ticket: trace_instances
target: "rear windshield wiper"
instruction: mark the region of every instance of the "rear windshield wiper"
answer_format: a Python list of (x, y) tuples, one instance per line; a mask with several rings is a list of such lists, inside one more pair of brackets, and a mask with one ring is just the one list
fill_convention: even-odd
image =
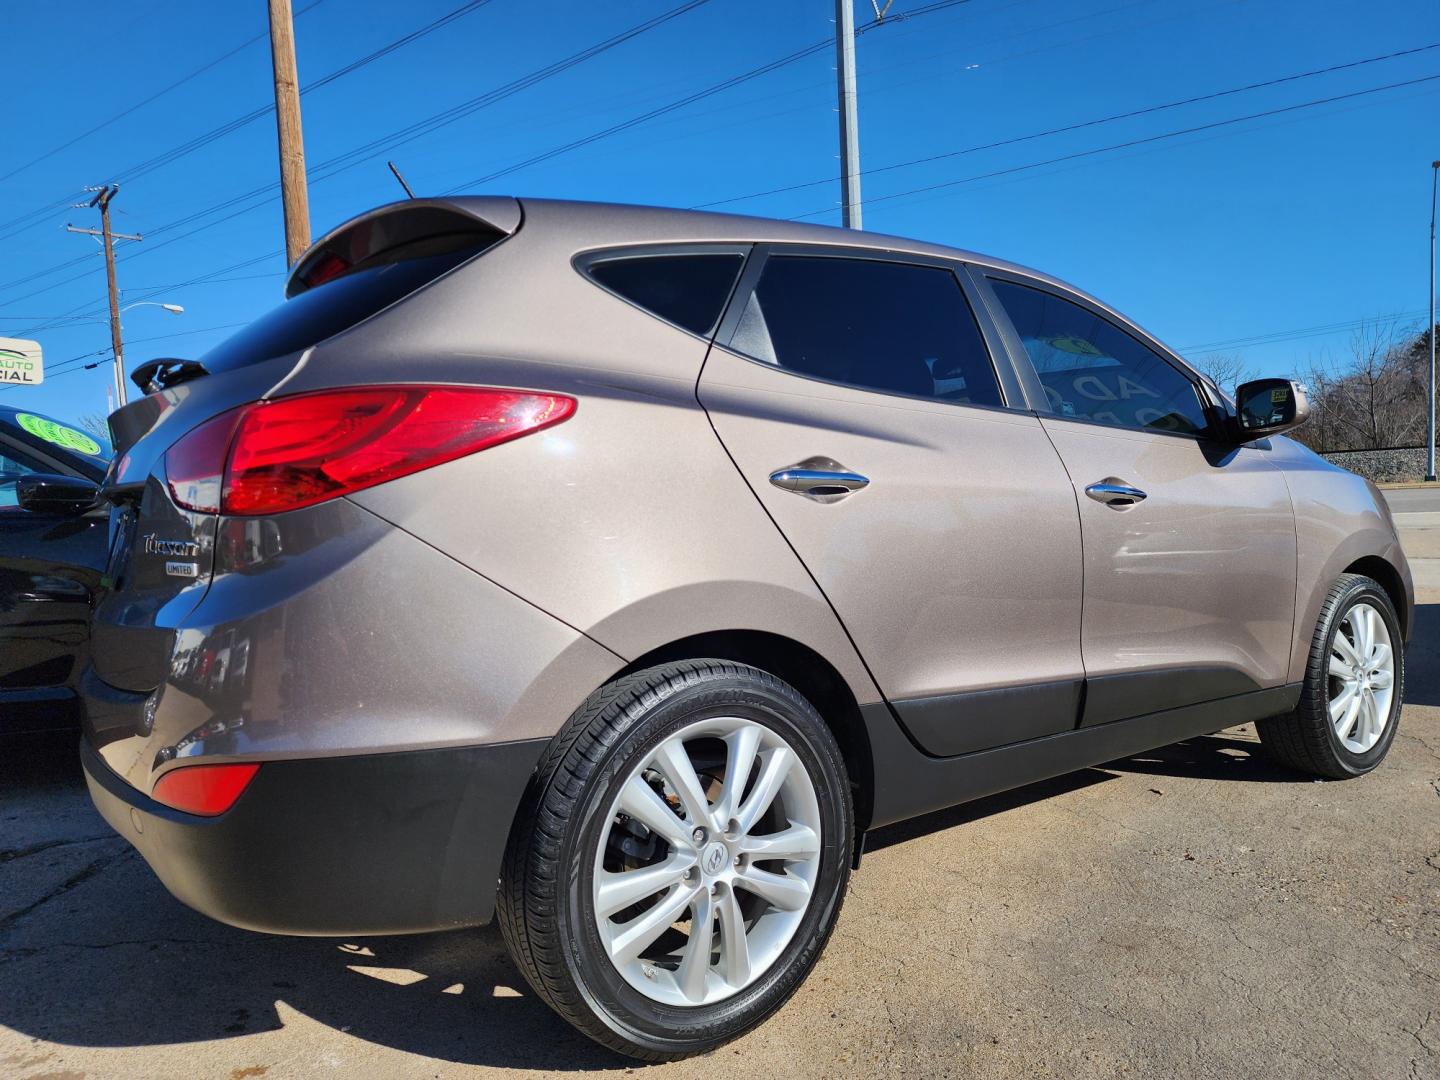
[(174, 358), (159, 358), (140, 365), (131, 374), (131, 379), (143, 392), (148, 394), (167, 389), (209, 374), (206, 368), (199, 362)]

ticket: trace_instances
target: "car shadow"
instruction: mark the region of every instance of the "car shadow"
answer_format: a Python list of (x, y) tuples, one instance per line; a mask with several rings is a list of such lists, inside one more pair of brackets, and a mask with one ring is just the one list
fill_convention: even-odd
[(1077, 771), (937, 811), (873, 830), (866, 836), (865, 851), (870, 852), (919, 838), (1024, 806), (1115, 779), (1113, 774), (1093, 769), (1082, 769)]
[[(636, 1065), (574, 1031), (537, 998), (511, 962), (496, 927), (422, 935), (342, 939), (278, 937), (229, 928), (186, 908), (167, 893), (140, 858), (89, 809), (72, 736), (59, 741), (34, 737), (8, 742), (0, 763), (0, 873), (0, 943), (0, 1024), (30, 1037), (75, 1047), (143, 1047), (228, 1039), (314, 1022), (376, 1044), (447, 1062), (549, 1072), (621, 1068)], [(36, 903), (13, 904), (22, 877), (54, 884)], [(66, 837), (37, 841), (52, 810), (71, 823)]]
[[(1229, 731), (1213, 735), (1197, 737), (1107, 763), (1102, 768), (1122, 772), (1201, 779), (1235, 780), (1256, 783), (1291, 783), (1312, 782), (1314, 778), (1288, 769), (1271, 761), (1255, 738), (1238, 738)], [(1247, 725), (1245, 732), (1254, 731)]]
[[(0, 872), (26, 873), (26, 859), (63, 856), (67, 844), (89, 845), (73, 872), (22, 912), (4, 910), (8, 894), (0, 890), (0, 963), (6, 993), (0, 995), (0, 1023), (27, 1036), (65, 1045), (119, 1048), (221, 1040), (313, 1022), (376, 1044), (447, 1062), (538, 1071), (585, 1071), (636, 1065), (594, 1044), (553, 1014), (535, 995), (512, 964), (496, 927), (424, 935), (345, 939), (276, 937), (229, 928), (193, 912), (170, 896), (139, 857), (90, 810), (72, 736), (32, 736), (8, 742), (0, 758), (0, 826), (8, 832), (42, 805), (73, 821), (73, 840), (45, 841), (30, 855), (24, 836), (0, 838)], [(1274, 766), (1264, 757), (1248, 726), (1084, 769), (875, 830), (866, 839), (871, 852), (1135, 773), (1258, 782), (1305, 782), (1307, 778)], [(1440, 700), (1440, 676), (1416, 667), (1407, 700)], [(1437, 605), (1417, 610), (1417, 640), (1435, 640)]]
[(1406, 703), (1429, 706), (1440, 706), (1440, 604), (1423, 604), (1415, 606), (1412, 633), (1406, 651), (1406, 685), (1404, 699)]

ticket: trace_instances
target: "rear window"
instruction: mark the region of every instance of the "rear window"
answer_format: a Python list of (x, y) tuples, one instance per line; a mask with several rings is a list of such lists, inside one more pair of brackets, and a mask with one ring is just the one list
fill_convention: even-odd
[(739, 274), (743, 259), (739, 253), (694, 253), (610, 258), (591, 263), (587, 269), (589, 276), (601, 286), (649, 312), (690, 332), (707, 337), (714, 331)]
[(379, 264), (365, 269), (353, 270), (324, 284), (316, 285), (277, 306), (202, 356), (200, 361), (209, 374), (235, 369), (307, 348), (357, 324), (436, 279), (491, 246), (495, 238), (489, 238), (443, 253)]

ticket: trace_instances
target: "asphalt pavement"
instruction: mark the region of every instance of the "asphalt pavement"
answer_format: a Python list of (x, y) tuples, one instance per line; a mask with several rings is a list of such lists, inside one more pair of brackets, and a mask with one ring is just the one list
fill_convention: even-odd
[(1440, 512), (1440, 482), (1423, 487), (1390, 488), (1383, 492), (1393, 512)]
[(1251, 727), (1232, 729), (889, 828), (873, 838), (826, 953), (798, 995), (760, 1030), (704, 1058), (667, 1066), (637, 1068), (578, 1037), (530, 994), (493, 930), (357, 940), (276, 938), (231, 929), (191, 912), (169, 897), (137, 855), (90, 809), (69, 740), (29, 740), (0, 752), (0, 1075), (26, 1080), (99, 1078), (480, 1077), (584, 1072), (718, 1078), (767, 1076), (1088, 1077), (1440, 1078), (1440, 635), (1439, 508), (1392, 491), (1421, 590), (1402, 725), (1385, 765), (1361, 780), (1321, 783), (1274, 768), (1258, 752)]

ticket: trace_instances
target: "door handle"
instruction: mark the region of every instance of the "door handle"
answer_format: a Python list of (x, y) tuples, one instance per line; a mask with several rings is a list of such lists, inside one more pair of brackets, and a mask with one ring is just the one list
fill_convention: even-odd
[(769, 476), (770, 483), (782, 490), (792, 492), (821, 503), (834, 503), (867, 486), (870, 482), (868, 477), (850, 470), (829, 458), (811, 458), (791, 466), (772, 472)]
[(1127, 508), (1147, 498), (1147, 493), (1143, 490), (1126, 484), (1114, 478), (1107, 478), (1106, 480), (1091, 484), (1085, 488), (1085, 493), (1094, 500), (1119, 509)]

